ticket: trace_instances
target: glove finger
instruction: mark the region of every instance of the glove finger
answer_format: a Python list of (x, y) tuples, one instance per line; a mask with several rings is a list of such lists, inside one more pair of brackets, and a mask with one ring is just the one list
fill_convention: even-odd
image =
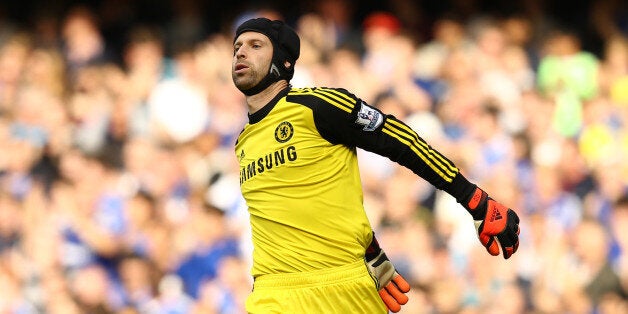
[(402, 304), (402, 305), (407, 303), (409, 299), (404, 293), (400, 291), (398, 287), (393, 283), (389, 283), (385, 288), (388, 293), (398, 302), (396, 303)]
[(511, 255), (515, 253), (518, 249), (519, 245), (519, 229), (517, 226), (517, 231), (515, 235), (514, 234), (514, 239), (512, 247), (512, 251)]
[(507, 228), (511, 231), (510, 235), (510, 239), (512, 244), (513, 250), (513, 254), (518, 249), (519, 241), (520, 229), (519, 222), (519, 218), (515, 212), (509, 209), (508, 216), (509, 221), (508, 226), (510, 228)]
[(502, 245), (503, 247), (507, 247), (514, 246), (514, 244), (518, 242), (518, 226), (514, 225), (515, 226), (510, 226), (505, 230), (501, 233), (497, 235), (498, 239)]
[(380, 297), (389, 310), (395, 313), (399, 312), (401, 308), (401, 305), (397, 302), (393, 296), (388, 293), (387, 289), (382, 289), (378, 292), (380, 296)]
[(410, 291), (410, 286), (408, 282), (399, 274), (397, 273), (393, 279), (394, 284), (398, 287), (401, 292), (406, 293)]
[(486, 234), (481, 232), (479, 235), (479, 239), (482, 245), (486, 248), (489, 253), (490, 254), (494, 256), (499, 255), (499, 245), (495, 242), (496, 238), (494, 236), (490, 236)]
[(498, 239), (495, 237), (489, 237), (489, 238), (485, 245), (484, 245), (489, 253), (490, 254), (494, 256), (496, 256), (500, 254), (499, 246), (500, 246)]
[(498, 241), (500, 244), (505, 259), (508, 259), (514, 252), (514, 246), (516, 242), (518, 242), (517, 238), (516, 233), (512, 232), (508, 229), (496, 236)]
[(507, 259), (511, 257), (514, 253), (516, 250), (515, 245), (511, 245), (513, 246), (502, 246), (503, 253), (504, 259)]
[(508, 217), (509, 221), (513, 221), (514, 223), (518, 225), (520, 221), (520, 219), (516, 212), (510, 209), (508, 211)]
[(517, 230), (519, 232), (517, 225), (512, 226), (509, 224), (508, 228), (498, 235), (497, 234), (497, 238), (502, 248), (502, 251), (505, 259), (508, 259), (511, 255), (515, 253), (518, 248), (518, 243), (519, 243)]

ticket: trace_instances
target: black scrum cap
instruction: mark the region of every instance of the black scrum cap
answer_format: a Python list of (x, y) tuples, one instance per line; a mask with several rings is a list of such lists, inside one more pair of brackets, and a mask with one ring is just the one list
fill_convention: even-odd
[[(266, 18), (254, 18), (244, 22), (237, 28), (234, 41), (243, 33), (249, 31), (257, 32), (266, 35), (271, 41), (273, 45), (273, 57), (270, 72), (264, 80), (260, 84), (266, 82), (264, 88), (273, 82), (282, 79), (291, 80), (294, 73), (294, 65), (300, 54), (300, 40), (295, 30), (290, 27), (283, 22), (278, 20), (270, 20)], [(289, 67), (284, 66), (285, 61), (290, 63)]]

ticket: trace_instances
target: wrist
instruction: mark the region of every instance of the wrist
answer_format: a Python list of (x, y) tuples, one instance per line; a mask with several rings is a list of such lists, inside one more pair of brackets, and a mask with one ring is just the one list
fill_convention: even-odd
[(452, 182), (443, 190), (455, 198), (457, 202), (463, 206), (472, 216), (474, 220), (483, 220), (486, 212), (488, 197), (487, 193), (477, 186), (469, 181), (459, 172)]
[(442, 190), (454, 197), (458, 203), (462, 204), (466, 209), (466, 205), (473, 196), (477, 189), (477, 186), (469, 181), (460, 173), (458, 173), (451, 183), (444, 187)]
[(489, 199), (488, 195), (485, 191), (478, 187), (477, 186), (472, 195), (462, 204), (465, 209), (469, 212), (475, 221), (485, 220), (486, 213)]
[(373, 231), (371, 242), (367, 248), (366, 249), (365, 254), (365, 258), (370, 261), (371, 260), (375, 259), (382, 251), (376, 238), (374, 233)]

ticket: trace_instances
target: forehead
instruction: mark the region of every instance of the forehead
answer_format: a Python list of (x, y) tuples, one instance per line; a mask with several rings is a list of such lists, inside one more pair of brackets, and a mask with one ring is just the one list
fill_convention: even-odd
[(234, 43), (250, 41), (257, 40), (257, 41), (270, 42), (270, 39), (265, 35), (261, 33), (253, 31), (246, 31), (239, 35), (236, 39)]

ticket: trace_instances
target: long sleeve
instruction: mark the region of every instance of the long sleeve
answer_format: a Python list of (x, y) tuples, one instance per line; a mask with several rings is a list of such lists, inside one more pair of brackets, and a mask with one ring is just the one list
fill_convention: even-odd
[(357, 147), (384, 156), (397, 163), (411, 170), (437, 188), (445, 191), (453, 196), (460, 202), (464, 201), (472, 192), (475, 186), (465, 179), (453, 162), (432, 147), (412, 129), (402, 121), (375, 108), (343, 89), (319, 88), (293, 90), (287, 97), (310, 98), (306, 101), (313, 110), (316, 126), (322, 136), (331, 143)]

